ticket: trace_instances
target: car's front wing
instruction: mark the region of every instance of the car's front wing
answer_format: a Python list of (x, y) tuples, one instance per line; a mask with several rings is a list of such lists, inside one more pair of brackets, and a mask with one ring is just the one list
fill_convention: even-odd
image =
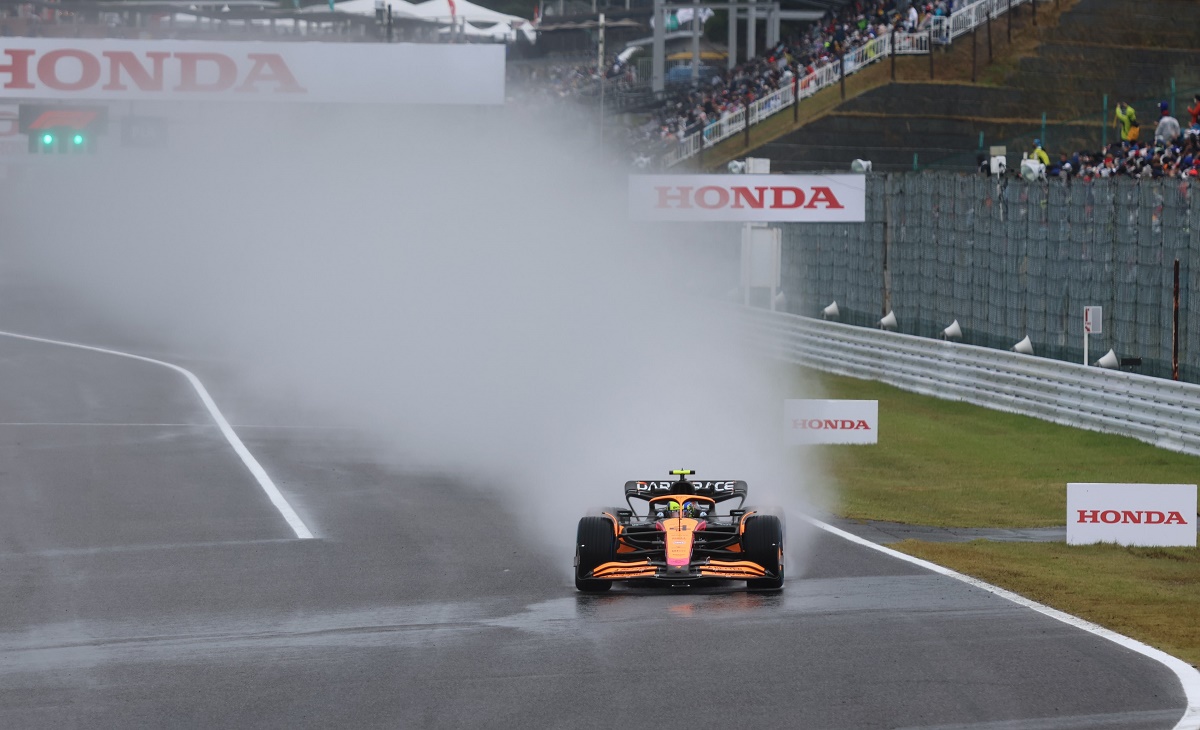
[(688, 566), (669, 566), (663, 561), (648, 559), (636, 562), (624, 561), (615, 561), (601, 564), (594, 569), (587, 578), (602, 580), (658, 579), (674, 581), (704, 579), (749, 580), (775, 577), (758, 564), (751, 561), (710, 559), (692, 561)]

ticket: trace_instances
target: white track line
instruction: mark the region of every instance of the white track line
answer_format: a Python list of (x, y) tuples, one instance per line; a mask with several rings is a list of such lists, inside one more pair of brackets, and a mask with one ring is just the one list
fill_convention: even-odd
[[(142, 427), (161, 428), (215, 428), (218, 424), (202, 423), (131, 423), (109, 422), (0, 422), (0, 427), (123, 427), (138, 428)], [(292, 431), (344, 431), (351, 432), (350, 429), (333, 426), (307, 426), (268, 424), (231, 424), (234, 429), (262, 429)]]
[(839, 537), (981, 589), (1065, 623), (1093, 634), (1154, 660), (1170, 669), (1178, 678), (1182, 686), (1187, 703), (1183, 715), (1172, 730), (1200, 730), (1200, 671), (1183, 661), (1162, 651), (1083, 619), (1039, 603), (1007, 590), (936, 564), (883, 546), (811, 517), (803, 516), (810, 523)]
[(109, 349), (9, 332), (0, 331), (0, 336), (79, 349), (133, 359), (165, 367), (182, 374), (191, 384), (225, 437), (259, 484), (270, 500), (293, 530), (297, 538), (311, 540), (314, 536), (290, 505), (260, 464), (245, 446), (218, 408), (202, 383), (192, 372), (174, 364), (142, 356)]

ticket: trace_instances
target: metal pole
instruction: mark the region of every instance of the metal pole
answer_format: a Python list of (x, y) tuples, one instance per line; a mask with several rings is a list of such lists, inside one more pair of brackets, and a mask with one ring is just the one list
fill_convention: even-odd
[(605, 13), (600, 13), (598, 18), (599, 22), (598, 57), (598, 67), (600, 87), (599, 103), (599, 138), (602, 146), (604, 137), (604, 126), (606, 73), (607, 69), (605, 59)]
[(692, 62), (691, 77), (693, 87), (698, 86), (700, 70), (700, 14), (699, 7), (693, 10), (692, 24), (691, 47)]
[(845, 100), (846, 96), (845, 87), (845, 83), (846, 75), (845, 70), (844, 53), (839, 54), (840, 88), (841, 100)]
[(392, 5), (388, 4), (386, 8), (387, 12), (387, 43), (393, 43), (393, 24)]
[(1179, 314), (1180, 292), (1180, 260), (1175, 258), (1174, 266), (1173, 303), (1172, 336), (1172, 379), (1178, 381), (1179, 379)]
[(1170, 80), (1171, 100), (1171, 105), (1170, 109), (1172, 116), (1177, 116), (1176, 94), (1177, 90), (1176, 85), (1176, 79), (1173, 75)]
[(757, 16), (755, 0), (750, 0), (747, 9), (747, 32), (746, 55), (747, 60), (754, 58), (757, 54), (756, 46)]
[(1036, 27), (1038, 25), (1036, 8), (1038, 0), (1031, 0), (1032, 12), (1033, 25)]
[(1044, 110), (1042, 113), (1042, 117), (1041, 134), (1040, 138), (1044, 149), (1048, 147), (1048, 139), (1046, 133), (1046, 113)]
[(737, 11), (736, 6), (731, 6), (728, 11), (728, 32), (727, 45), (728, 49), (727, 62), (727, 70), (732, 70), (736, 66), (737, 50)]
[(750, 132), (751, 120), (750, 118), (751, 106), (750, 96), (748, 92), (744, 100), (744, 145), (748, 151), (750, 147)]
[(928, 43), (929, 49), (928, 53), (929, 57), (930, 79), (934, 80), (934, 33), (932, 24), (930, 25), (928, 36)]
[(1102, 150), (1107, 148), (1107, 123), (1108, 94), (1103, 95), (1102, 127)]
[(988, 42), (988, 60), (989, 66), (993, 61), (992, 32), (991, 14), (990, 12), (986, 14), (986, 19)]
[(896, 67), (897, 45), (897, 29), (893, 28), (891, 39), (891, 80), (895, 82), (896, 76)]
[(1007, 19), (1007, 39), (1010, 46), (1012, 42), (1012, 0), (1007, 0), (1007, 7), (1006, 11)]
[(798, 67), (793, 77), (793, 119), (794, 123), (798, 122), (799, 103), (800, 99), (799, 94), (799, 74), (800, 70)]
[(977, 79), (977, 27), (972, 29), (972, 84), (976, 83)]
[(665, 87), (665, 15), (663, 7), (663, 0), (653, 0), (653, 18), (654, 22), (652, 48), (652, 91), (657, 94), (662, 93)]
[(892, 235), (892, 201), (893, 195), (892, 176), (889, 172), (884, 179), (885, 192), (883, 196), (884, 208), (884, 219), (882, 265), (882, 314), (886, 315), (891, 308), (890, 297), (890, 280), (889, 257)]

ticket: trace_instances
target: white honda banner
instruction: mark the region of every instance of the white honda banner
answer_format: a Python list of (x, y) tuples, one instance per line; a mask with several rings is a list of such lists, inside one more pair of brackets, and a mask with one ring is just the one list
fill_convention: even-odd
[(504, 100), (505, 48), (499, 44), (408, 44), (292, 42), (288, 43), (153, 40), (39, 38), (0, 38), (0, 99), (43, 100), (240, 101), (411, 104), (502, 104)]
[(874, 444), (878, 442), (878, 400), (843, 400), (791, 399), (784, 402), (784, 429), (788, 443), (800, 445), (823, 444)]
[(632, 219), (642, 221), (707, 222), (865, 222), (865, 175), (727, 175), (631, 175), (629, 185), (629, 211)]
[(1069, 483), (1067, 494), (1067, 544), (1078, 545), (1102, 542), (1142, 546), (1197, 546), (1197, 485), (1166, 484)]

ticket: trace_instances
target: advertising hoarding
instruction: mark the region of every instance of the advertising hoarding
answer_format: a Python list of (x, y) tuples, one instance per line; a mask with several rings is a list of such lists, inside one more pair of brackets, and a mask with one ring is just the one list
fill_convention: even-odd
[(1197, 546), (1197, 485), (1172, 484), (1069, 483), (1067, 493), (1067, 544), (1076, 545), (1104, 542), (1142, 546)]
[(504, 102), (505, 47), (498, 44), (411, 44), (293, 42), (289, 43), (155, 40), (34, 38), (0, 38), (0, 99), (42, 100), (237, 101), (284, 103), (434, 104), (500, 104)]
[(631, 219), (641, 221), (706, 222), (865, 222), (866, 177), (862, 175), (729, 175), (632, 175), (629, 184), (629, 208)]
[(829, 444), (874, 444), (878, 442), (878, 400), (847, 400), (789, 399), (784, 402), (784, 429), (787, 443), (798, 445)]

